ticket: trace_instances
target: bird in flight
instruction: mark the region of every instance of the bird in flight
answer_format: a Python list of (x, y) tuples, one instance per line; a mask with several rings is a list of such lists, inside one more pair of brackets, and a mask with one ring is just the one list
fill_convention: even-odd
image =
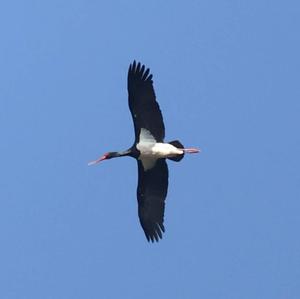
[(137, 189), (138, 211), (139, 220), (148, 241), (159, 241), (162, 237), (163, 232), (165, 232), (164, 221), (165, 200), (167, 195), (168, 185), (168, 170), (166, 158), (178, 162), (183, 158), (185, 153), (198, 153), (200, 149), (194, 148), (186, 148), (177, 140), (166, 143), (164, 143), (165, 129), (162, 114), (154, 92), (152, 77), (150, 70), (140, 63), (134, 61), (129, 67), (127, 80), (129, 108), (132, 116), (135, 134), (135, 140), (133, 146), (127, 150), (118, 152), (108, 152), (96, 160), (90, 162), (89, 165), (93, 165), (105, 160), (118, 157), (129, 156), (136, 159), (138, 166), (138, 184)]

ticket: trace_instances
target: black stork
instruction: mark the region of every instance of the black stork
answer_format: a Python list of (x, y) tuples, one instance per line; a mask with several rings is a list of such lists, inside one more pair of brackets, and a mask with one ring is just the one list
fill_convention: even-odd
[(200, 151), (195, 148), (184, 148), (182, 144), (177, 140), (168, 143), (164, 143), (165, 129), (161, 111), (157, 102), (153, 86), (152, 75), (149, 68), (145, 69), (145, 66), (135, 62), (129, 65), (128, 76), (128, 80), (129, 108), (131, 112), (134, 125), (135, 135), (135, 141), (132, 147), (127, 150), (119, 152), (110, 152), (106, 153), (98, 159), (89, 163), (89, 165), (97, 164), (101, 161), (113, 158), (127, 156), (133, 157), (137, 160), (138, 168), (138, 185), (137, 189), (138, 213), (141, 225), (148, 241), (158, 241), (162, 238), (162, 234), (165, 230), (164, 225), (164, 218), (165, 200), (167, 195), (168, 185), (168, 170), (166, 158), (177, 162), (181, 160), (185, 153), (197, 153)]

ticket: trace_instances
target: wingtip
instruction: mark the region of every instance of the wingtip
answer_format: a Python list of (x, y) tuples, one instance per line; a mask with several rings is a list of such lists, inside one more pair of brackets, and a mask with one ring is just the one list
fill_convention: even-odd
[(134, 75), (136, 78), (136, 76), (144, 81), (148, 81), (152, 82), (153, 75), (151, 74), (150, 73), (150, 68), (146, 68), (146, 66), (140, 62), (137, 62), (136, 60), (132, 60), (134, 61), (129, 65), (128, 75)]
[(162, 224), (157, 223), (157, 227), (155, 228), (151, 231), (145, 231), (145, 235), (148, 242), (150, 243), (158, 242), (163, 238), (163, 234), (165, 231), (164, 225)]

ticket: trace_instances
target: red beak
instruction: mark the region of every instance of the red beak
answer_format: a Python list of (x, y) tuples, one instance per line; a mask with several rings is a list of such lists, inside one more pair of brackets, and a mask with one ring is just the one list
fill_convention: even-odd
[(89, 166), (97, 164), (102, 161), (106, 159), (107, 159), (107, 154), (105, 154), (99, 158), (88, 163), (88, 167)]

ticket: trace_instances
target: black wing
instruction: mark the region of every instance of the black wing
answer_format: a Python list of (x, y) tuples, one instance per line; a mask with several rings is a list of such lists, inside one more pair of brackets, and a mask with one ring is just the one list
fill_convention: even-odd
[(139, 219), (148, 241), (157, 241), (162, 238), (162, 234), (165, 230), (163, 225), (164, 217), (165, 199), (167, 195), (168, 185), (168, 167), (165, 159), (158, 159), (154, 167), (146, 171), (145, 172), (142, 163), (138, 159), (138, 186), (137, 190), (138, 208)]
[(158, 103), (156, 101), (152, 78), (152, 74), (149, 75), (150, 70), (148, 69), (145, 70), (145, 66), (138, 63), (137, 65), (135, 61), (131, 64), (130, 64), (128, 72), (128, 86), (129, 102), (129, 106), (132, 116), (134, 124), (135, 132), (135, 139), (137, 143), (139, 139), (140, 129), (143, 128), (147, 129), (153, 136), (157, 142), (163, 142), (165, 131), (162, 114), (159, 107)]

